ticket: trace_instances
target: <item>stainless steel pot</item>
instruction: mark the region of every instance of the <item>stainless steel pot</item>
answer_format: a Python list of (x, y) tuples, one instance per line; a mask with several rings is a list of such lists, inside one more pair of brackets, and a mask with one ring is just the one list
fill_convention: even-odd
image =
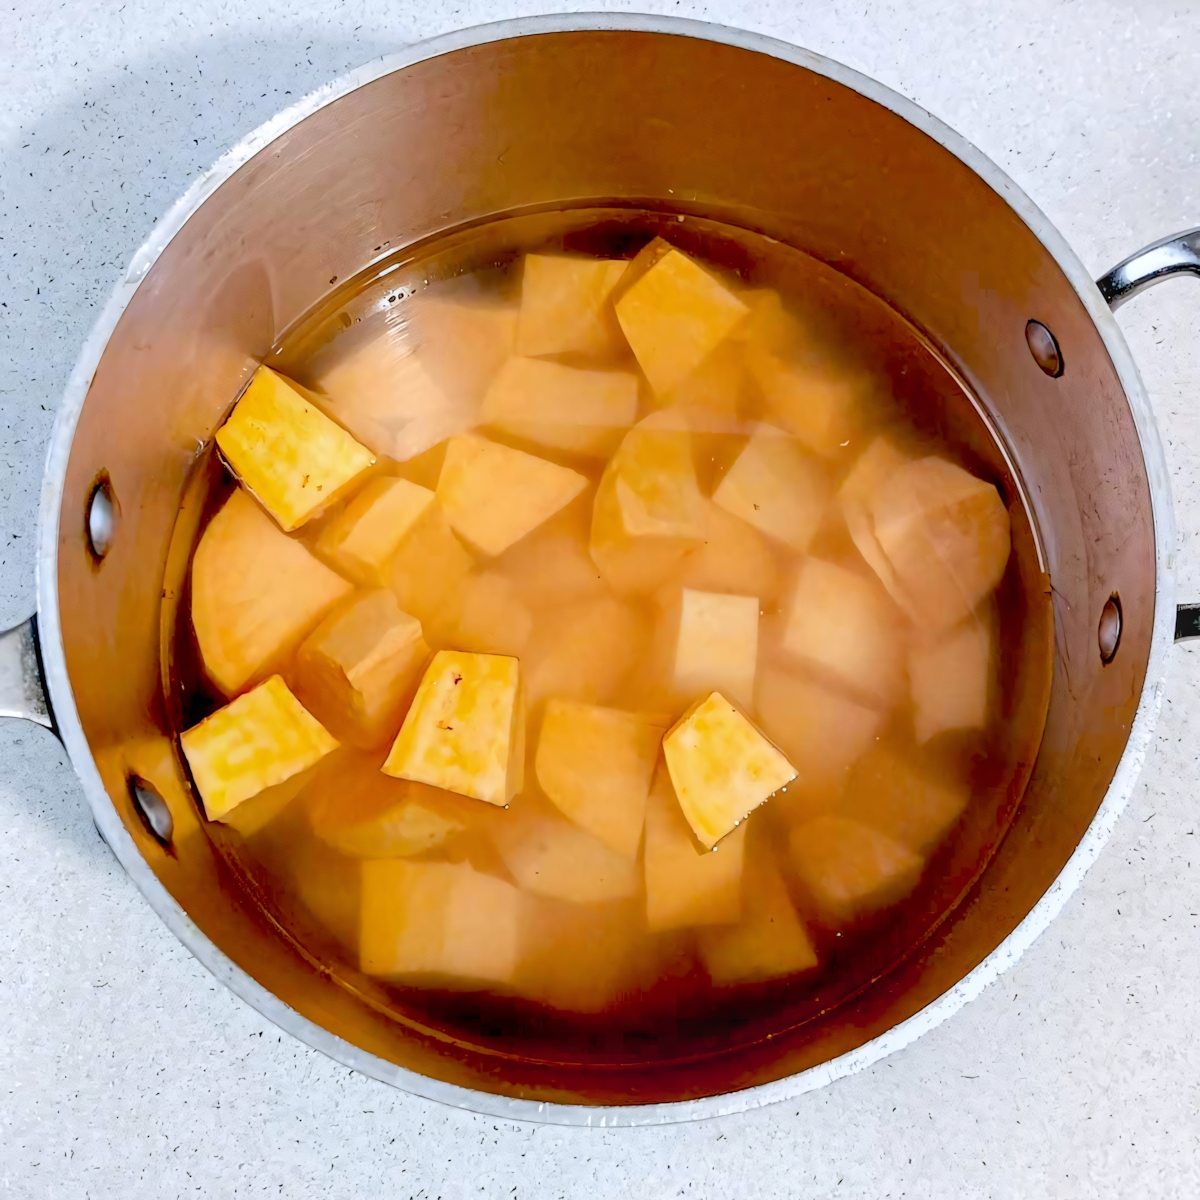
[[(148, 901), (202, 963), (274, 1022), (348, 1066), (427, 1097), (497, 1115), (584, 1124), (647, 1124), (736, 1111), (797, 1095), (881, 1058), (947, 1017), (1018, 957), (1077, 885), (1125, 805), (1148, 745), (1176, 620), (1173, 592), (1174, 539), (1168, 484), (1154, 419), (1110, 307), (1174, 272), (1200, 272), (1200, 232), (1169, 239), (1136, 255), (1096, 283), (1034, 205), (983, 155), (912, 103), (836, 63), (763, 37), (687, 22), (621, 16), (514, 21), (440, 39), (361, 69), (302, 101), (236, 146), (173, 207), (135, 258), (89, 338), (65, 394), (46, 464), (38, 558), (38, 616), (0, 640), (0, 711), (55, 727), (72, 757), (99, 830)], [(518, 1061), (393, 1018), (311, 960), (264, 916), (214, 849), (190, 797), (165, 718), (163, 646), (197, 513), (193, 466), (228, 402), (277, 335), (330, 287), (396, 247), (489, 215), (590, 199), (717, 216), (800, 246), (870, 288), (923, 329), (981, 395), (1026, 487), (1053, 583), (1057, 654), (1044, 743), (1015, 820), (969, 894), (918, 950), (871, 988), (808, 1025), (702, 1061), (578, 1064)], [(1200, 632), (1195, 607), (1179, 611), (1179, 633)]]

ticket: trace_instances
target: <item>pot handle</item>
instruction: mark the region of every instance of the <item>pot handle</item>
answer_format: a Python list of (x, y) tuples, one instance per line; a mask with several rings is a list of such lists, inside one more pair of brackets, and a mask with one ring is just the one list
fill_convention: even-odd
[[(1141, 249), (1114, 266), (1096, 281), (1103, 298), (1114, 311), (1127, 301), (1163, 281), (1178, 275), (1193, 275), (1200, 279), (1200, 228), (1194, 228), (1159, 240)], [(1182, 604), (1177, 607), (1175, 641), (1200, 639), (1200, 604)]]
[(41, 665), (36, 616), (32, 616), (21, 624), (0, 632), (0, 717), (16, 717), (32, 721), (54, 732), (55, 725), (51, 714)]

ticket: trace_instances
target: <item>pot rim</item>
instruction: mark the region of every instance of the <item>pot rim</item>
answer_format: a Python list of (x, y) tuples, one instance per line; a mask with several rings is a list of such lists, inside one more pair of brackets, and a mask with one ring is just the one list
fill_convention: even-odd
[[(1168, 650), (1173, 641), (1175, 537), (1169, 480), (1160, 438), (1145, 390), (1119, 327), (1086, 268), (1049, 220), (1005, 173), (972, 144), (914, 102), (841, 63), (774, 38), (713, 23), (671, 17), (591, 13), (513, 18), (441, 35), (378, 58), (313, 91), (250, 133), (198, 177), (152, 230), (112, 292), (83, 347), (64, 391), (49, 445), (41, 494), (36, 566), (38, 619), (45, 678), (58, 728), (102, 836), (153, 909), (189, 951), (224, 985), (279, 1027), (343, 1065), (417, 1096), (490, 1117), (574, 1126), (652, 1126), (738, 1113), (797, 1097), (860, 1070), (897, 1051), (948, 1018), (1016, 962), (1062, 908), (1106, 842), (1126, 805), (1144, 762), (1161, 702)], [(645, 1105), (594, 1106), (532, 1101), (449, 1084), (395, 1065), (344, 1041), (290, 1007), (225, 956), (204, 934), (158, 880), (124, 826), (101, 779), (80, 722), (67, 672), (59, 613), (57, 560), (64, 481), (75, 429), (93, 377), (113, 331), (138, 286), (171, 239), (209, 196), (256, 153), (321, 107), (385, 75), (445, 53), (521, 36), (603, 30), (652, 33), (718, 42), (792, 63), (857, 91), (921, 130), (983, 179), (1003, 199), (1055, 259), (1096, 326), (1118, 374), (1133, 415), (1149, 479), (1155, 536), (1156, 602), (1146, 680), (1124, 750), (1101, 807), (1055, 881), (1012, 933), (964, 978), (916, 1014), (846, 1054), (777, 1081), (699, 1099)]]

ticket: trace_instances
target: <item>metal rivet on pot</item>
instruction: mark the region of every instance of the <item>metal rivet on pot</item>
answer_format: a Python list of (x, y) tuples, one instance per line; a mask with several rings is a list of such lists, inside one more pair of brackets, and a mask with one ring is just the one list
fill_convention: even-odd
[(1112, 661), (1118, 651), (1122, 630), (1122, 609), (1119, 597), (1115, 592), (1106, 602), (1101, 611), (1098, 629), (1098, 641), (1101, 661), (1106, 665)]
[(1056, 339), (1051, 331), (1039, 321), (1030, 319), (1027, 323), (1025, 330), (1026, 340), (1031, 354), (1034, 360), (1044, 373), (1053, 378), (1057, 378), (1062, 375), (1064, 367), (1062, 355)]
[(89, 497), (86, 516), (86, 533), (90, 551), (97, 561), (102, 560), (111, 548), (115, 531), (116, 511), (111, 482), (107, 474), (102, 473), (93, 484)]
[(148, 831), (163, 845), (170, 845), (173, 835), (173, 819), (169, 809), (159, 792), (149, 782), (133, 774), (128, 781), (129, 793), (135, 809)]

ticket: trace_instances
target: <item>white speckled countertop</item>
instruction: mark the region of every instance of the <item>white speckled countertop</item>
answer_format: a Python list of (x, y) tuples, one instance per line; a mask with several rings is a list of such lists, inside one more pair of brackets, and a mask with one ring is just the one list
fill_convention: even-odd
[[(1111, 843), (1061, 917), (1015, 968), (955, 1018), (895, 1057), (801, 1101), (735, 1118), (667, 1129), (593, 1132), (509, 1125), (431, 1106), (351, 1073), (283, 1035), (215, 983), (160, 924), (96, 837), (62, 748), (43, 730), (0, 722), (0, 1195), (7, 1197), (493, 1197), (960, 1197), (1197, 1196), (1200, 1187), (1200, 765), (1186, 731), (1200, 725), (1200, 649), (1179, 647), (1149, 767)], [(351, 66), (425, 35), (544, 7), (500, 2), (194, 0), (179, 6), (150, 1), (8, 0), (0, 17), (0, 623), (23, 619), (33, 607), (33, 535), (42, 455), (58, 396), (98, 305), (158, 215), (228, 144), (307, 90)], [(1018, 0), (974, 5), (955, 0), (848, 0), (690, 5), (640, 0), (630, 7), (746, 25), (826, 53), (893, 86), (960, 129), (1023, 186), (1097, 272), (1139, 244), (1200, 220), (1200, 7), (1192, 0)], [(1182, 599), (1200, 599), (1200, 342), (1195, 336), (1200, 290), (1182, 283), (1155, 291), (1120, 314), (1163, 425), (1180, 502)]]

